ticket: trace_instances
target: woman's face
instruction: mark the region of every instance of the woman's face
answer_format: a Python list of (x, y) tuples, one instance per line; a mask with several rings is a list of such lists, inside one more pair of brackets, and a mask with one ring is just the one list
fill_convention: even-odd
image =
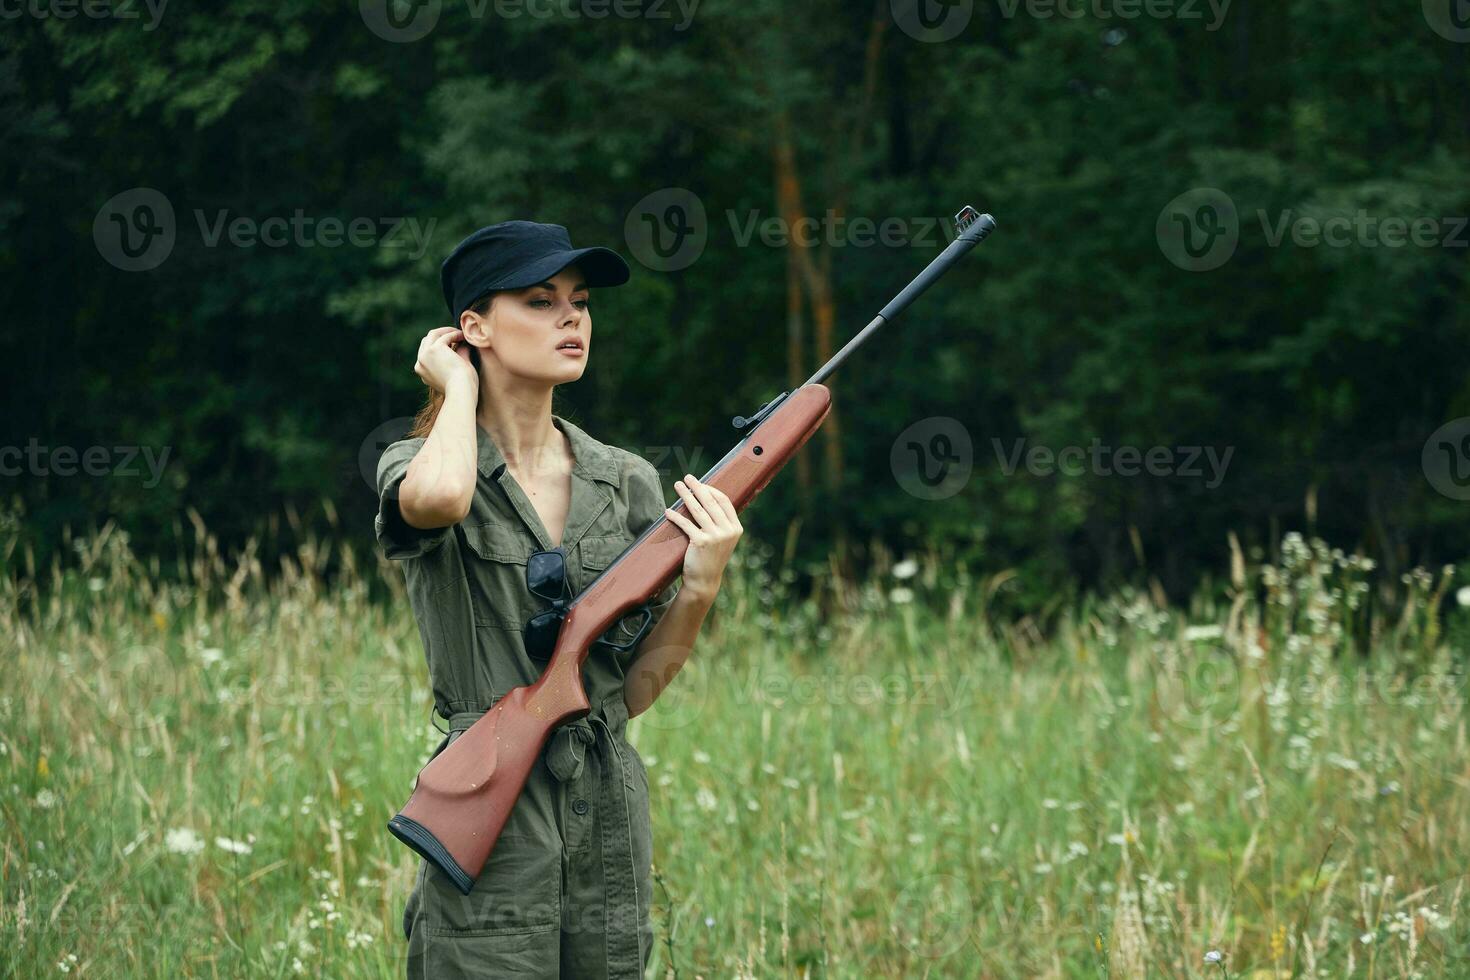
[(480, 348), (481, 374), (490, 373), (489, 380), (501, 388), (508, 382), (523, 381), (554, 385), (578, 380), (584, 372), (590, 351), (592, 320), (589, 305), (589, 292), (580, 269), (573, 264), (548, 280), (528, 288), (496, 293), (485, 316), (469, 311), (462, 315), (460, 326), (468, 340)]

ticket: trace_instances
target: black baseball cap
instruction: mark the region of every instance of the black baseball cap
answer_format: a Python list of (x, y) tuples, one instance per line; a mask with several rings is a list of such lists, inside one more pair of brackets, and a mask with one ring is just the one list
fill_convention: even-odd
[(579, 264), (589, 287), (618, 286), (630, 279), (629, 266), (615, 250), (598, 246), (573, 250), (566, 228), (560, 225), (513, 220), (482, 227), (458, 244), (441, 265), (441, 283), (445, 301), (456, 327), (461, 313), (488, 292), (529, 287), (549, 279), (573, 263)]

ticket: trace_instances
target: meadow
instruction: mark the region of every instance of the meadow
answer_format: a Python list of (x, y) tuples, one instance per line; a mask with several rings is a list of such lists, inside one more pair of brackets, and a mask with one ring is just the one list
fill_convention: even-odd
[[(656, 946), (652, 977), (801, 977), (1469, 977), (1470, 770), (1464, 666), (1467, 613), (1452, 602), (1453, 568), (1385, 580), (1370, 563), (1289, 534), (1274, 561), (1233, 550), (1222, 554), (1222, 581), (1181, 607), (1144, 588), (1086, 600), (1036, 620), (998, 614), (1008, 576), (977, 577), (939, 553), (882, 560), (869, 582), (824, 581), (818, 595), (797, 599), (771, 551), (744, 541), (692, 660), (652, 710), (629, 724), (653, 787)], [(264, 568), (251, 551), (227, 561), (196, 516), (194, 542), (173, 564), (140, 561), (116, 525), (69, 541), (67, 561), (37, 570), (13, 541), (1, 548), (0, 636), (5, 644), (0, 702), (0, 973), (7, 977), (389, 977), (402, 975), (401, 913), (417, 860), (384, 830), (440, 734), (433, 729), (420, 641), (395, 564), (306, 535), (282, 568)]]

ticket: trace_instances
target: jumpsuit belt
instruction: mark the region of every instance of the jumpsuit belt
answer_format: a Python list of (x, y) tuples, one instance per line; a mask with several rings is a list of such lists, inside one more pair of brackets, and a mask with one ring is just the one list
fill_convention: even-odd
[[(603, 700), (587, 717), (562, 725), (553, 731), (543, 752), (549, 770), (564, 787), (579, 778), (583, 771), (587, 749), (594, 746), (600, 757), (602, 780), (600, 799), (601, 846), (606, 894), (605, 911), (605, 933), (610, 977), (619, 975), (619, 964), (636, 976), (643, 962), (639, 917), (638, 872), (634, 862), (631, 823), (631, 793), (622, 775), (628, 770), (619, 742), (629, 716), (621, 689)], [(485, 712), (465, 711), (449, 715), (449, 734), (469, 729)], [(492, 708), (499, 695), (491, 700)]]

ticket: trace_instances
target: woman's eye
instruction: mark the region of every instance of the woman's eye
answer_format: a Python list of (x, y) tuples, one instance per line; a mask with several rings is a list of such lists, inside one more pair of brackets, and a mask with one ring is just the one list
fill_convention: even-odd
[(573, 304), (580, 309), (585, 310), (589, 308), (589, 300), (585, 299), (578, 300), (575, 300)]
[(549, 308), (551, 305), (551, 301), (544, 299), (536, 299), (529, 302), (531, 306), (539, 308)]

